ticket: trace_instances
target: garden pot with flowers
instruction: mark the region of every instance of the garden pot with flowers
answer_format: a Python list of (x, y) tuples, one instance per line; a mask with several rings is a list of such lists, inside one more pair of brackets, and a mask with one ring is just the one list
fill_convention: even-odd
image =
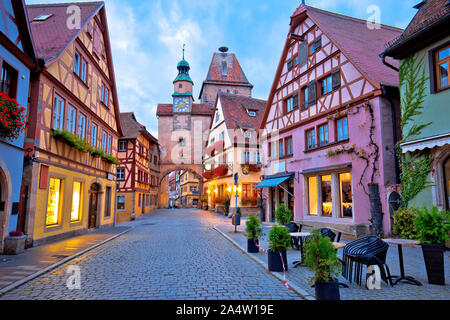
[(10, 232), (9, 237), (6, 237), (4, 241), (4, 254), (7, 255), (17, 255), (23, 253), (25, 249), (26, 235), (25, 236), (22, 232), (16, 231), (12, 232)]
[(9, 139), (13, 140), (18, 138), (25, 129), (27, 127), (26, 110), (25, 108), (20, 106), (16, 100), (9, 97), (3, 91), (0, 95), (0, 138)]

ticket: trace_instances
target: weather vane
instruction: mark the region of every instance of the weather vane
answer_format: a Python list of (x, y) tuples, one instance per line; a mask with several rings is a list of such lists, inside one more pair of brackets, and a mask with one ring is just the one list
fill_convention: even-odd
[(185, 46), (187, 45), (183, 44), (183, 61), (185, 58)]

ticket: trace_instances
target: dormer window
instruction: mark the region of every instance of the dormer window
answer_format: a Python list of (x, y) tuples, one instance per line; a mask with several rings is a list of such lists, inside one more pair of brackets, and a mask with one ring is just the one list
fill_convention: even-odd
[(255, 118), (257, 114), (256, 115), (256, 111), (249, 110), (248, 112), (249, 116), (250, 117)]
[(40, 22), (45, 21), (54, 15), (52, 14), (43, 14), (38, 16), (33, 19), (33, 22)]

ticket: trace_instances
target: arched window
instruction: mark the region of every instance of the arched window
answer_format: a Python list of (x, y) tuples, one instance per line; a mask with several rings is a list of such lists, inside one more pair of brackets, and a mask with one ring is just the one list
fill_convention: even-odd
[(222, 63), (222, 75), (223, 77), (227, 77), (227, 63), (228, 62), (224, 61)]

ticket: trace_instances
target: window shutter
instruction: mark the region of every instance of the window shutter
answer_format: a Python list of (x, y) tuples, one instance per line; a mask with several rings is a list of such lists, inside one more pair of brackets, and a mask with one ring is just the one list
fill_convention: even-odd
[(336, 70), (332, 73), (332, 90), (336, 90), (336, 89), (340, 88), (341, 84), (341, 80), (340, 69)]
[(315, 52), (321, 48), (322, 46), (321, 37), (319, 37), (314, 43)]
[(312, 81), (308, 86), (308, 107), (313, 105), (316, 103), (317, 99), (317, 92), (316, 87), (317, 89), (316, 81)]
[(298, 109), (299, 105), (299, 98), (298, 93), (294, 95), (293, 98), (293, 109)]
[(308, 49), (308, 45), (306, 41), (302, 41), (304, 42), (301, 42), (299, 50), (299, 56), (300, 66), (302, 66), (306, 64), (307, 63)]
[(49, 170), (49, 166), (43, 165), (41, 165), (40, 175), (39, 184), (39, 188), (42, 189), (47, 189), (48, 187)]

